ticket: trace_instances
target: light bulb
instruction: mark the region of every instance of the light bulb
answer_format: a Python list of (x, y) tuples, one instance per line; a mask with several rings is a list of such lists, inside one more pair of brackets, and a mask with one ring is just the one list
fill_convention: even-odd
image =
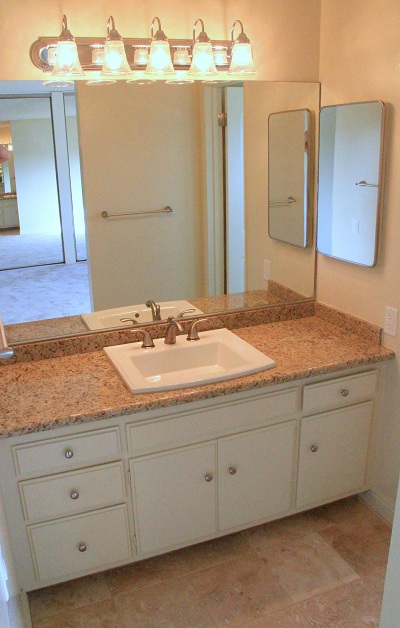
[(62, 30), (56, 48), (54, 64), (52, 72), (52, 77), (60, 77), (61, 79), (84, 75), (79, 59), (77, 48), (74, 38), (68, 29), (66, 16), (64, 14), (62, 22)]
[[(151, 42), (148, 63), (145, 72), (147, 74), (170, 75), (175, 73), (172, 62), (170, 48), (167, 38), (161, 28), (161, 23), (158, 17), (156, 17), (152, 20), (151, 27)], [(157, 21), (158, 25), (158, 30), (154, 35), (154, 26)]]
[[(217, 70), (215, 66), (213, 51), (210, 39), (204, 29), (204, 22), (199, 18), (195, 23), (193, 29), (193, 38), (194, 44), (192, 56), (192, 62), (188, 74), (193, 74), (203, 76), (217, 74)], [(199, 22), (201, 24), (202, 30), (196, 39), (196, 26)]]
[(124, 45), (121, 37), (115, 27), (114, 18), (110, 15), (107, 22), (107, 37), (104, 48), (104, 60), (101, 72), (102, 77), (111, 75), (116, 76), (130, 74), (131, 70), (126, 57)]

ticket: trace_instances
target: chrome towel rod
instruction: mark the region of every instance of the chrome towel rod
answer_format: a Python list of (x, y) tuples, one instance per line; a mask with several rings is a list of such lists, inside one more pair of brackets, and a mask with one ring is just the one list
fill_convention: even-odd
[(101, 215), (104, 219), (108, 218), (128, 216), (146, 215), (164, 213), (170, 213), (174, 210), (169, 206), (166, 206), (162, 208), (157, 210), (138, 211), (122, 213), (112, 214), (106, 211), (101, 211)]
[(368, 183), (364, 180), (361, 181), (357, 182), (356, 181), (355, 185), (365, 187), (372, 187), (377, 188), (380, 187), (376, 184), (372, 184)]
[(275, 201), (270, 202), (269, 205), (270, 206), (285, 205), (291, 204), (296, 202), (296, 200), (294, 197), (290, 196), (285, 200)]

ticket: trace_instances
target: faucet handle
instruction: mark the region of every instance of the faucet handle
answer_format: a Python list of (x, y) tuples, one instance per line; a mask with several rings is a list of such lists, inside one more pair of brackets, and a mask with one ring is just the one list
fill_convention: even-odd
[(203, 318), (197, 320), (193, 322), (189, 329), (187, 337), (188, 342), (189, 341), (196, 341), (200, 339), (197, 329), (197, 324), (208, 320), (207, 318)]
[(143, 334), (143, 338), (142, 347), (140, 347), (144, 349), (156, 347), (155, 346), (154, 342), (150, 334), (145, 330), (136, 330), (134, 331)]
[(189, 308), (179, 313), (176, 318), (181, 319), (179, 318), (183, 318), (186, 314), (187, 315), (191, 314), (195, 312), (195, 308)]

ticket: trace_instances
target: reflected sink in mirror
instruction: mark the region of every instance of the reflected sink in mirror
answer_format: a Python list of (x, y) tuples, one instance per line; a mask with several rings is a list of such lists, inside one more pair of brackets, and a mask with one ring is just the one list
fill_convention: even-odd
[(143, 349), (141, 342), (114, 346), (103, 348), (107, 355), (129, 389), (135, 393), (162, 391), (183, 388), (237, 378), (274, 367), (276, 362), (227, 329), (208, 330), (200, 333), (200, 340), (188, 342), (185, 335), (177, 336), (175, 345), (165, 345), (164, 338), (156, 339), (154, 348)]
[[(96, 330), (142, 323), (153, 323), (152, 310), (144, 304), (137, 304), (112, 309), (97, 311), (81, 315), (82, 319), (89, 330)], [(183, 300), (176, 301), (160, 302), (160, 310), (161, 320), (165, 320), (169, 317), (192, 316), (202, 314), (203, 312), (187, 301)], [(127, 318), (132, 319), (132, 323), (120, 320)]]

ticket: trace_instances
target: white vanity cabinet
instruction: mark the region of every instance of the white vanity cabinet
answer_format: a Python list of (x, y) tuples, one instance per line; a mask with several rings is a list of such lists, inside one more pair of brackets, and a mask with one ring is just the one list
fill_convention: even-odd
[(366, 368), (360, 372), (333, 374), (156, 410), (0, 440), (0, 477), (12, 545), (20, 582), (27, 591), (145, 558), (286, 516), (366, 490), (370, 487), (369, 465), (377, 371)]

